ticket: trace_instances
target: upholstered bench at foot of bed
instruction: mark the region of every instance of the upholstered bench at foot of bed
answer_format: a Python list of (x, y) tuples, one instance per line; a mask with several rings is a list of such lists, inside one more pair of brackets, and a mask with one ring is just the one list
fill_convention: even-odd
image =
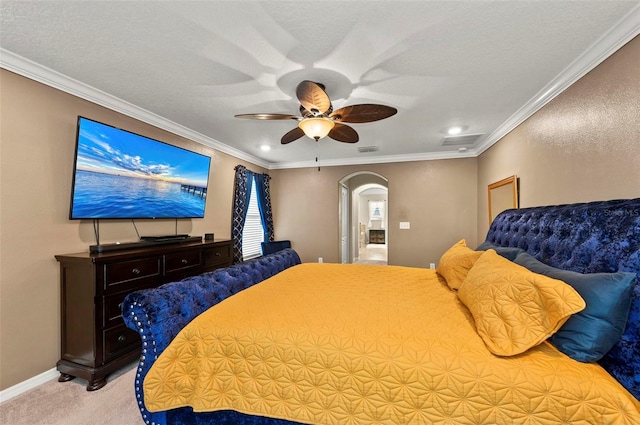
[(138, 405), (145, 423), (152, 424), (166, 424), (166, 412), (150, 413), (145, 409), (142, 383), (152, 364), (181, 330), (198, 315), (232, 295), (301, 262), (297, 253), (290, 248), (242, 263), (154, 288), (131, 293), (124, 299), (122, 315), (127, 327), (138, 332), (142, 342), (142, 352), (135, 380), (135, 389)]

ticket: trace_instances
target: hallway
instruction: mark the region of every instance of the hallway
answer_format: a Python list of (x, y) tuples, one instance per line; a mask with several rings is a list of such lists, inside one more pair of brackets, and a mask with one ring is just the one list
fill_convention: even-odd
[(369, 244), (364, 247), (359, 249), (359, 258), (353, 263), (360, 264), (368, 264), (387, 265), (387, 244)]

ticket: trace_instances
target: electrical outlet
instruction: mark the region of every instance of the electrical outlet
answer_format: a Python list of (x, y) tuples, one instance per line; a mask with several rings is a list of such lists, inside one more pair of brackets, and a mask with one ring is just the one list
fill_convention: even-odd
[(318, 257), (318, 263), (323, 263), (323, 257)]
[(429, 268), (433, 270), (437, 267), (436, 266), (435, 263), (430, 263)]

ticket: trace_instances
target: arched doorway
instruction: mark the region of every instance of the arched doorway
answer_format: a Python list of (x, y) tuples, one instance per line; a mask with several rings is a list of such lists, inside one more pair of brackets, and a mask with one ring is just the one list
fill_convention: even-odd
[(388, 233), (388, 211), (389, 207), (388, 194), (388, 179), (380, 174), (366, 171), (360, 171), (346, 176), (339, 181), (339, 212), (340, 254), (342, 263), (350, 263), (357, 262), (381, 264), (387, 264), (389, 242)]

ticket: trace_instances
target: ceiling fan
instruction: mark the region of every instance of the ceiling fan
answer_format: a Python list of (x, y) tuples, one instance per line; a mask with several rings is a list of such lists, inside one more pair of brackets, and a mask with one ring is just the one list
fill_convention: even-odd
[(334, 111), (330, 100), (322, 84), (306, 80), (298, 84), (296, 91), (296, 95), (300, 103), (300, 116), (296, 115), (273, 113), (239, 114), (234, 117), (241, 118), (264, 120), (294, 120), (299, 121), (298, 126), (284, 135), (281, 139), (281, 144), (288, 144), (306, 135), (316, 141), (327, 136), (340, 142), (349, 143), (356, 143), (359, 139), (357, 132), (351, 127), (343, 123), (366, 123), (385, 119), (397, 113), (396, 108), (378, 104), (359, 104), (344, 107)]

